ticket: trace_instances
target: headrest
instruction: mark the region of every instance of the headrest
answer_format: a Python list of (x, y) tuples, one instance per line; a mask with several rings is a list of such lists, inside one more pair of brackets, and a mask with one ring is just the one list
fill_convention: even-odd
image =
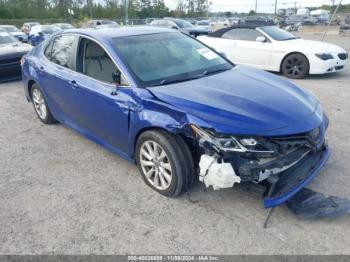
[(102, 47), (101, 47), (97, 44), (93, 42), (88, 42), (86, 49), (86, 53), (85, 56), (86, 58), (90, 58), (101, 57), (105, 55), (105, 52)]

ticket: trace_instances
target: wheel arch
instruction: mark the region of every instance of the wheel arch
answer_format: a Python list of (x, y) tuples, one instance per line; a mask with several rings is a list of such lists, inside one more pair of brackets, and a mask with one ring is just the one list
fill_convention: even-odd
[(31, 80), (28, 81), (27, 88), (28, 96), (31, 102), (32, 98), (32, 88), (34, 84), (37, 84), (36, 81), (35, 81), (31, 79)]
[(288, 56), (295, 54), (299, 54), (305, 57), (307, 62), (308, 62), (308, 74), (310, 70), (310, 62), (307, 56), (307, 54), (306, 56), (303, 52), (297, 51), (293, 51), (288, 53), (282, 58), (282, 59), (280, 63), (279, 72), (282, 72), (282, 67), (283, 63)]
[(158, 126), (146, 126), (148, 127), (141, 128), (136, 134), (133, 140), (132, 150), (132, 154), (134, 158), (135, 156), (137, 142), (139, 138), (144, 132), (151, 131), (156, 131), (165, 132), (171, 135), (180, 137), (184, 142), (187, 146), (192, 154), (193, 154), (192, 148), (190, 143), (188, 142), (190, 141), (188, 137), (186, 137), (183, 133), (177, 132), (173, 131), (175, 130), (170, 130), (164, 127)]

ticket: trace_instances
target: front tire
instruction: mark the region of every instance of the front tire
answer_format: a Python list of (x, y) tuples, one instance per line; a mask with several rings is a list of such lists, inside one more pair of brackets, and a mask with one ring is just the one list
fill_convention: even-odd
[(57, 122), (52, 115), (46, 101), (44, 96), (40, 88), (35, 84), (33, 84), (31, 91), (31, 96), (33, 105), (36, 113), (41, 122), (45, 124), (53, 124)]
[(193, 180), (194, 174), (193, 160), (187, 145), (182, 139), (182, 138), (168, 133), (164, 131), (160, 131), (147, 131), (141, 134), (136, 145), (136, 159), (138, 168), (145, 183), (153, 189), (163, 195), (170, 197), (176, 197), (184, 191), (189, 188)]
[(289, 78), (296, 79), (301, 79), (307, 76), (309, 72), (309, 64), (308, 60), (304, 55), (296, 53), (297, 54), (291, 54), (286, 57), (283, 61), (281, 66), (281, 70), (284, 75)]

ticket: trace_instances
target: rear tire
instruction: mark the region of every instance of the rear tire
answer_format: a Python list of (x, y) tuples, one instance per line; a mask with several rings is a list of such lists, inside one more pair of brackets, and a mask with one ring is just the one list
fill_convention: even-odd
[(292, 54), (287, 56), (283, 61), (281, 66), (281, 70), (284, 75), (289, 78), (296, 79), (301, 79), (307, 76), (309, 72), (309, 64), (308, 60), (304, 55), (296, 53), (297, 54)]
[(153, 130), (151, 131), (147, 131), (141, 134), (137, 141), (136, 148), (136, 159), (138, 168), (145, 183), (160, 194), (170, 197), (176, 197), (189, 188), (193, 182), (194, 174), (194, 166), (192, 156), (187, 145), (182, 138), (160, 130)]
[(41, 122), (45, 124), (53, 124), (57, 122), (52, 115), (44, 96), (40, 88), (35, 84), (34, 83), (31, 89), (31, 96), (33, 105), (36, 113)]

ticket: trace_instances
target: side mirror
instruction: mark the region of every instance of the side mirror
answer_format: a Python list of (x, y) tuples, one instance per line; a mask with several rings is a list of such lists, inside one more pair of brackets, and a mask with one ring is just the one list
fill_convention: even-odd
[(116, 72), (112, 74), (113, 80), (115, 84), (115, 89), (112, 90), (111, 95), (117, 95), (118, 93), (118, 89), (121, 83), (121, 74), (120, 72)]
[(256, 42), (266, 42), (266, 37), (264, 36), (259, 36), (256, 38)]

